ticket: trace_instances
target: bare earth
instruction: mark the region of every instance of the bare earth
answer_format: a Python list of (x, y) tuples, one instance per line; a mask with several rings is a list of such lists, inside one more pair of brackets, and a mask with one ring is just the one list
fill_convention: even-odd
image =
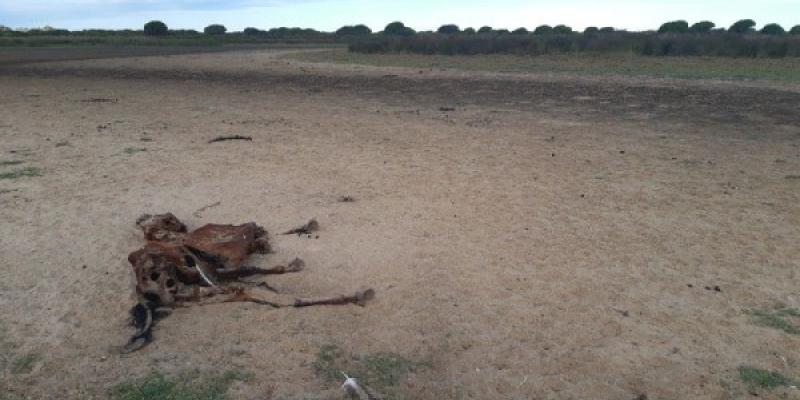
[[(745, 364), (800, 379), (800, 336), (756, 324), (748, 311), (800, 306), (800, 89), (790, 86), (685, 81), (561, 78), (369, 67), (345, 67), (287, 61), (281, 51), (243, 52), (58, 62), (0, 67), (0, 162), (23, 161), (0, 167), (0, 173), (34, 167), (42, 176), (0, 180), (0, 327), (3, 331), (0, 385), (14, 399), (102, 399), (115, 384), (158, 372), (244, 370), (253, 377), (229, 390), (231, 399), (340, 399), (339, 385), (321, 378), (313, 367), (320, 347), (332, 344), (352, 355), (396, 353), (420, 365), (401, 378), (394, 393), (404, 399), (721, 399), (752, 397), (736, 370)], [(126, 313), (135, 300), (128, 254), (143, 244), (133, 222), (140, 214), (170, 211), (189, 224), (258, 222), (275, 235), (316, 217), (322, 228), (319, 239), (273, 235), (275, 255), (253, 257), (253, 265), (268, 267), (300, 256), (308, 264), (304, 273), (268, 278), (271, 285), (288, 293), (310, 295), (344, 294), (363, 286), (375, 287), (378, 298), (367, 306), (272, 310), (255, 305), (229, 304), (177, 310), (158, 324), (153, 345), (126, 357), (117, 351), (131, 333)], [(767, 399), (800, 398), (800, 390), (788, 387), (757, 393)], [(254, 141), (207, 144), (208, 139), (227, 134), (251, 135)], [(11, 372), (13, 359), (34, 354), (29, 370)], [(92, 103), (88, 98), (111, 98), (118, 102)], [(354, 196), (355, 203), (338, 202), (340, 196)]]

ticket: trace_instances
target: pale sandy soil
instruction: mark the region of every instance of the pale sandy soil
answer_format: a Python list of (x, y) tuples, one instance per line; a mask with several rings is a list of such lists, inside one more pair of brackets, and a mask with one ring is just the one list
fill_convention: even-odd
[[(394, 392), (407, 399), (659, 399), (724, 399), (752, 397), (737, 376), (740, 365), (751, 365), (800, 379), (800, 337), (755, 324), (747, 310), (800, 305), (800, 123), (797, 90), (681, 82), (641, 84), (454, 75), (420, 76), (416, 71), (314, 66), (287, 61), (268, 51), (50, 63), (0, 69), (0, 161), (23, 161), (0, 172), (36, 167), (43, 176), (0, 180), (0, 322), (4, 331), (1, 387), (23, 399), (105, 399), (111, 386), (152, 372), (244, 370), (253, 377), (231, 388), (231, 399), (340, 399), (338, 386), (317, 376), (312, 365), (321, 346), (333, 344), (352, 356), (391, 352), (421, 364), (402, 378)], [(267, 267), (300, 256), (308, 263), (304, 273), (268, 278), (270, 284), (291, 294), (324, 295), (371, 285), (378, 295), (369, 306), (272, 310), (242, 303), (178, 310), (158, 324), (153, 345), (126, 357), (116, 351), (131, 332), (125, 312), (134, 303), (132, 273), (125, 257), (143, 243), (133, 223), (141, 213), (172, 212), (189, 224), (257, 222), (275, 234), (317, 217), (322, 226), (319, 239), (274, 235), (275, 255), (254, 257), (252, 264)], [(12, 360), (28, 354), (37, 355), (31, 371), (11, 373)], [(798, 389), (759, 391), (761, 399), (800, 398)], [(254, 142), (205, 143), (220, 134), (250, 135)], [(91, 97), (116, 98), (116, 103), (81, 102)], [(343, 194), (355, 197), (354, 204), (336, 201)], [(220, 205), (195, 215), (194, 211), (218, 201)]]

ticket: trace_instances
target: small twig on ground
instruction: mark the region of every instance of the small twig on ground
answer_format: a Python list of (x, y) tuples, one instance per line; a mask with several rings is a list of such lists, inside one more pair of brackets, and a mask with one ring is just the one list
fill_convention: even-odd
[(625, 310), (618, 309), (614, 307), (610, 307), (610, 309), (618, 313), (624, 317), (628, 317), (630, 315), (629, 311)]
[(246, 136), (236, 135), (232, 135), (234, 136), (220, 136), (213, 139), (208, 142), (210, 144), (218, 142), (234, 140), (238, 140), (253, 141), (252, 137)]
[(197, 210), (193, 213), (194, 216), (198, 218), (202, 218), (201, 213), (211, 208), (217, 207), (217, 206), (221, 205), (221, 201), (219, 201), (212, 204), (207, 205)]
[(300, 227), (291, 230), (284, 233), (284, 235), (289, 235), (296, 234), (300, 235), (305, 234), (309, 234), (319, 230), (319, 223), (315, 219), (311, 219), (308, 223)]
[(117, 98), (87, 98), (89, 99), (82, 100), (82, 102), (93, 103), (115, 103), (119, 102)]

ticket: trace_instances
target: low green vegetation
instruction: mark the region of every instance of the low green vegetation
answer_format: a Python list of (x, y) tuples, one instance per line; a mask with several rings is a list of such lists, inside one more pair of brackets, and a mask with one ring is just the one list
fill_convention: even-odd
[(124, 149), (123, 152), (128, 155), (132, 155), (141, 152), (146, 152), (147, 150), (146, 148), (128, 147)]
[(10, 172), (6, 172), (0, 173), (0, 180), (9, 180), (21, 178), (26, 177), (37, 177), (42, 176), (41, 170), (37, 168), (33, 167), (25, 167), (27, 168), (18, 169)]
[(196, 373), (187, 373), (173, 377), (154, 372), (146, 377), (119, 384), (110, 389), (110, 399), (116, 400), (225, 400), (228, 389), (236, 382), (249, 380), (249, 375), (238, 371), (229, 371), (220, 375), (208, 376)]
[(767, 327), (779, 330), (789, 334), (800, 335), (800, 324), (798, 324), (794, 321), (800, 321), (800, 310), (786, 307), (781, 307), (771, 310), (753, 310), (748, 313), (753, 317), (756, 324)]
[(574, 54), (552, 54), (537, 56), (498, 54), (477, 56), (459, 55), (428, 55), (404, 53), (370, 54), (354, 53), (341, 49), (326, 50), (288, 54), (284, 57), (302, 61), (365, 65), (384, 67), (404, 67), (424, 70), (435, 69), (450, 69), (474, 71), (517, 73), (537, 73), (558, 75), (611, 76), (638, 76), (660, 78), (699, 79), (712, 79), (742, 81), (800, 82), (800, 58), (772, 59), (737, 59), (714, 57), (647, 57), (625, 52), (597, 54), (586, 53)]
[(9, 166), (18, 165), (24, 163), (24, 161), (18, 160), (13, 160), (9, 161), (0, 161), (0, 166)]
[(344, 374), (357, 379), (361, 383), (373, 388), (389, 399), (395, 399), (402, 398), (398, 386), (409, 372), (426, 365), (423, 363), (415, 362), (393, 353), (379, 353), (363, 355), (348, 355), (335, 345), (326, 345), (321, 347), (317, 355), (317, 360), (312, 364), (317, 375), (331, 382), (340, 382), (344, 380)]
[(8, 332), (6, 327), (4, 323), (0, 320), (0, 377), (1, 379), (6, 368), (12, 357), (12, 351), (14, 347), (14, 343), (10, 342), (8, 339)]
[(40, 356), (34, 353), (30, 353), (19, 357), (13, 360), (11, 364), (11, 373), (16, 375), (19, 374), (26, 374), (31, 373), (36, 363), (40, 360)]
[(793, 381), (790, 379), (777, 372), (757, 368), (748, 366), (740, 366), (738, 369), (740, 380), (752, 390), (757, 389), (764, 389), (769, 390), (792, 385)]

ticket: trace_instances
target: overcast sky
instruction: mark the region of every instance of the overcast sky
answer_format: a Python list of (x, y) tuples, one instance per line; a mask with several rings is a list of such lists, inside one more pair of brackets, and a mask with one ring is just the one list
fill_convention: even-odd
[(462, 27), (490, 25), (496, 28), (533, 28), (541, 24), (567, 24), (577, 29), (593, 26), (610, 26), (633, 30), (654, 29), (667, 20), (684, 19), (693, 22), (704, 19), (712, 20), (720, 26), (728, 26), (737, 19), (754, 18), (760, 25), (776, 22), (789, 27), (800, 23), (800, 0), (534, 0), (454, 1), (432, 0), (129, 0), (0, 0), (0, 24), (16, 28), (50, 26), (69, 29), (102, 28), (119, 29), (123, 28), (140, 29), (145, 22), (154, 19), (162, 20), (172, 28), (200, 29), (211, 23), (222, 23), (232, 30), (240, 30), (251, 25), (262, 29), (282, 26), (311, 28), (330, 31), (347, 24), (365, 23), (375, 30), (380, 30), (389, 22), (399, 20), (419, 30), (431, 30), (445, 23), (455, 23)]

